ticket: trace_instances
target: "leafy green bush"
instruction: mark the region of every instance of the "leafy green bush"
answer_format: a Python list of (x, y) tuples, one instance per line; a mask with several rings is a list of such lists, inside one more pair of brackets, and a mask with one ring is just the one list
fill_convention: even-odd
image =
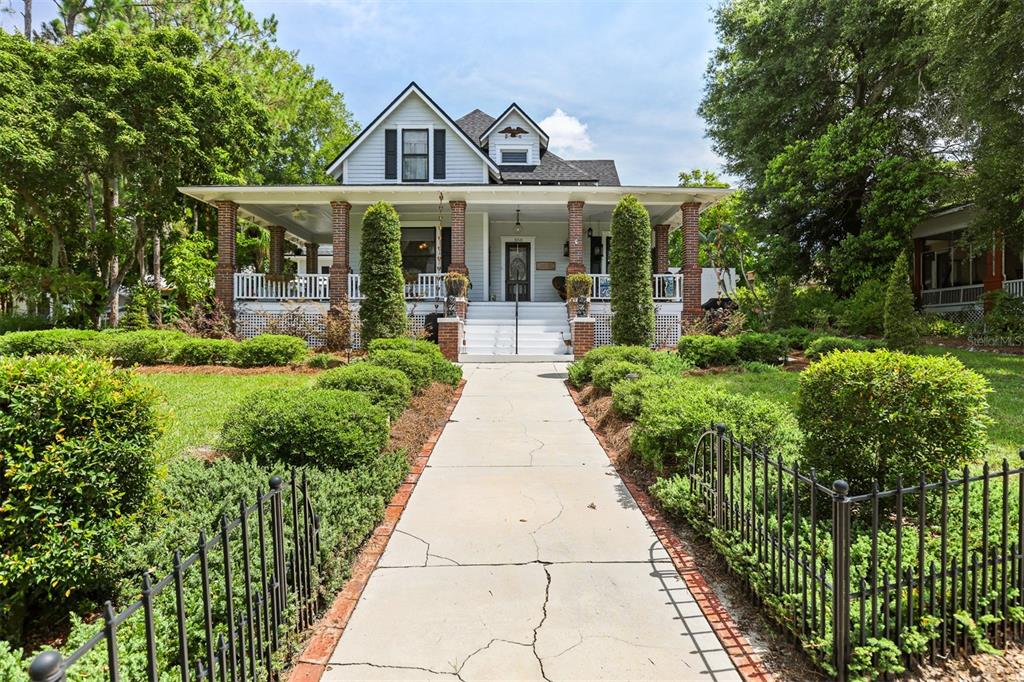
[(0, 336), (0, 355), (9, 355), (13, 356), (51, 354), (71, 354), (81, 352), (87, 352), (91, 343), (98, 337), (100, 333), (90, 330), (66, 329), (53, 329), (51, 330), (13, 332)]
[(821, 286), (813, 285), (799, 287), (794, 293), (794, 312), (792, 324), (805, 327), (818, 328), (828, 328), (836, 320), (840, 308), (840, 304), (835, 294), (830, 290)]
[(615, 383), (626, 379), (632, 374), (638, 377), (651, 371), (647, 366), (623, 360), (613, 360), (601, 364), (593, 372), (592, 381), (593, 385), (605, 391), (610, 391)]
[(0, 640), (0, 680), (7, 682), (12, 682), (29, 679), (26, 672), (23, 669), (22, 653), (20, 649), (12, 649), (10, 644), (4, 640)]
[(789, 348), (797, 350), (805, 350), (812, 341), (826, 335), (803, 327), (789, 327), (787, 328), (778, 330), (776, 333), (784, 338)]
[(980, 335), (999, 338), (1006, 342), (1018, 344), (1024, 344), (1024, 299), (1011, 296), (1007, 291), (996, 291), (986, 294), (985, 299), (987, 311), (980, 325)]
[(653, 356), (653, 361), (650, 366), (655, 373), (667, 375), (679, 375), (693, 368), (692, 364), (681, 358), (677, 352), (665, 351), (667, 352), (656, 352)]
[(410, 350), (377, 350), (369, 353), (368, 362), (374, 365), (399, 370), (407, 376), (415, 393), (420, 393), (432, 383), (434, 372), (433, 365), (429, 357)]
[(890, 349), (913, 353), (920, 345), (920, 324), (914, 303), (914, 296), (910, 281), (910, 268), (907, 256), (905, 252), (899, 256), (894, 264), (889, 280), (886, 294), (884, 316), (884, 336), (886, 344)]
[(738, 362), (738, 343), (735, 337), (722, 337), (707, 335), (687, 335), (680, 338), (677, 347), (680, 357), (694, 366), (704, 368), (714, 366), (724, 366), (733, 365)]
[(33, 331), (49, 329), (52, 325), (46, 318), (42, 316), (15, 313), (11, 314), (0, 314), (0, 335), (12, 332), (23, 331)]
[(205, 339), (189, 338), (179, 347), (173, 360), (178, 364), (192, 366), (230, 364), (234, 358), (234, 354), (239, 343), (229, 339)]
[(100, 333), (92, 344), (92, 354), (109, 358), (117, 364), (124, 366), (141, 365), (154, 365), (172, 361), (181, 347), (189, 339), (183, 332), (171, 330), (148, 330), (130, 331), (108, 330)]
[(398, 338), (376, 339), (369, 344), (369, 352), (371, 356), (378, 351), (391, 350), (400, 350), (409, 351), (423, 356), (430, 360), (432, 380), (455, 386), (462, 380), (462, 371), (460, 367), (448, 361), (441, 352), (438, 345), (429, 341), (413, 339), (405, 337)]
[(785, 338), (776, 334), (752, 332), (746, 332), (735, 337), (737, 348), (737, 355), (741, 361), (750, 362), (760, 362), (770, 364), (779, 364), (785, 361), (788, 345)]
[(968, 326), (962, 323), (956, 322), (940, 316), (932, 314), (925, 314), (922, 321), (923, 333), (933, 336), (940, 336), (954, 338), (965, 338), (968, 334)]
[(373, 404), (365, 394), (353, 392), (315, 388), (311, 389), (270, 389), (253, 392), (228, 415), (222, 431), (222, 447), (238, 456), (255, 458), (258, 463), (267, 465), (282, 464), (294, 466), (312, 465), (320, 467), (351, 468), (377, 455), (386, 444), (389, 436), (388, 422), (385, 410)]
[(877, 280), (867, 280), (859, 286), (854, 295), (840, 304), (839, 324), (843, 331), (849, 334), (860, 335), (880, 335), (884, 330), (884, 315), (886, 292), (886, 285)]
[(644, 401), (655, 395), (661, 395), (668, 397), (672, 392), (684, 390), (684, 380), (677, 376), (652, 373), (644, 373), (636, 381), (621, 381), (612, 385), (612, 405), (616, 412), (623, 417), (629, 419), (636, 419), (640, 414)]
[(407, 324), (401, 249), (401, 225), (399, 217), (393, 206), (384, 201), (369, 206), (363, 218), (361, 249), (361, 287), (364, 298), (359, 311), (362, 341), (365, 345), (378, 338), (397, 337), (406, 334)]
[(620, 199), (612, 214), (611, 233), (615, 248), (611, 250), (609, 271), (613, 284), (611, 292), (611, 307), (614, 312), (611, 322), (611, 334), (613, 343), (617, 345), (629, 345), (650, 346), (654, 341), (654, 306), (653, 301), (651, 251), (651, 229), (649, 213), (642, 203), (633, 195), (626, 195)]
[(592, 290), (593, 283), (589, 274), (583, 273), (573, 273), (566, 276), (566, 292), (568, 300), (574, 300), (582, 296), (589, 298)]
[(233, 364), (240, 367), (282, 366), (303, 360), (308, 353), (307, 345), (302, 339), (288, 335), (262, 334), (238, 343), (234, 353)]
[(306, 365), (309, 367), (319, 369), (328, 369), (336, 366), (339, 364), (338, 360), (328, 353), (314, 353), (307, 358)]
[(787, 275), (778, 278), (770, 320), (771, 329), (775, 330), (792, 326), (795, 315), (795, 304), (791, 279)]
[(686, 386), (684, 390), (655, 390), (644, 399), (631, 433), (631, 446), (647, 466), (657, 471), (667, 468), (673, 470), (686, 464), (692, 455), (700, 437), (713, 424), (722, 423), (737, 437), (766, 451), (790, 461), (795, 460), (799, 452), (801, 434), (792, 413), (784, 406), (774, 402), (758, 398), (725, 393), (715, 389), (697, 386)]
[(616, 346), (601, 346), (590, 351), (582, 358), (571, 364), (568, 371), (570, 381), (575, 387), (580, 387), (591, 381), (594, 370), (603, 363), (613, 360), (623, 360), (646, 366), (653, 367), (658, 354), (646, 347), (640, 346)]
[(116, 548), (123, 533), (132, 526), (149, 493), (154, 469), (152, 450), (159, 431), (153, 393), (130, 372), (114, 370), (108, 362), (73, 356), (46, 355), (28, 358), (0, 358), (0, 510), (0, 612), (4, 632), (20, 631), (20, 618), (43, 602), (62, 600), (86, 587), (93, 588), (110, 579), (108, 557)]
[(811, 360), (817, 360), (829, 353), (835, 351), (869, 351), (877, 348), (878, 344), (872, 341), (831, 336), (822, 336), (813, 340), (807, 347), (805, 353), (806, 357)]
[(403, 371), (363, 362), (355, 362), (325, 372), (318, 377), (315, 383), (316, 388), (354, 391), (366, 394), (372, 402), (385, 410), (392, 419), (396, 419), (411, 402), (412, 390), (410, 380)]
[(966, 368), (954, 357), (912, 356), (886, 351), (870, 353), (856, 352), (828, 355), (801, 373), (798, 409), (799, 422), (807, 435), (804, 459), (809, 466), (816, 467), (823, 479), (844, 478), (855, 492), (868, 492), (876, 479), (882, 487), (892, 487), (901, 475), (905, 481), (915, 481), (922, 472), (934, 481), (944, 467), (955, 469), (983, 458), (986, 449), (987, 403), (988, 384), (982, 376)]

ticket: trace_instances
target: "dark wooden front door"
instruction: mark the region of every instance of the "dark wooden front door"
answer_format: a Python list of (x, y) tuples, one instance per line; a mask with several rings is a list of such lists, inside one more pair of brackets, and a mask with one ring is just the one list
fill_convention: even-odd
[(505, 301), (515, 301), (517, 292), (519, 301), (530, 301), (531, 293), (530, 272), (531, 256), (530, 252), (531, 246), (529, 242), (507, 242), (505, 248)]

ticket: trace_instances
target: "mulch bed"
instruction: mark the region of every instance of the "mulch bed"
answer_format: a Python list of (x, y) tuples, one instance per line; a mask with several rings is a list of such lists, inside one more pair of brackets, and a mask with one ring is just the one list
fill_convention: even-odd
[(1001, 354), (1018, 355), (1024, 355), (1024, 346), (1017, 345), (1013, 346), (996, 346), (980, 345), (972, 342), (968, 339), (964, 339), (949, 337), (925, 337), (923, 340), (924, 344), (960, 349), (983, 352), (989, 352)]

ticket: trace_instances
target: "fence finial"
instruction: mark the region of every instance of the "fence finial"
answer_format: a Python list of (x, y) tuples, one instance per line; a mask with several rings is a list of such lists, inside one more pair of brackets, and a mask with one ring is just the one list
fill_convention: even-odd
[(716, 432), (717, 431), (720, 435), (724, 435), (727, 430), (727, 426), (723, 423), (719, 423), (715, 425)]
[(61, 667), (63, 659), (60, 653), (56, 651), (50, 650), (43, 652), (36, 656), (30, 665), (29, 670), (29, 677), (34, 682), (61, 682), (65, 679), (64, 672)]
[(847, 482), (841, 479), (840, 479), (833, 482), (833, 489), (839, 497), (846, 497), (849, 490), (849, 486)]
[(270, 479), (270, 486), (272, 490), (277, 490), (281, 488), (283, 484), (283, 480), (280, 476), (276, 475)]

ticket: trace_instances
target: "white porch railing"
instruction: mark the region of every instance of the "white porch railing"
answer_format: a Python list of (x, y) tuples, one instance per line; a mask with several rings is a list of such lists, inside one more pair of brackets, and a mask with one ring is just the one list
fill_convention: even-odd
[(1016, 280), (1008, 280), (1003, 282), (1003, 288), (1006, 292), (1015, 297), (1024, 298), (1024, 279), (1020, 279)]
[[(682, 301), (683, 283), (683, 274), (655, 274), (652, 279), (653, 296), (655, 300), (666, 301)], [(591, 291), (591, 300), (609, 300), (611, 293), (611, 279), (609, 274), (590, 274), (592, 282)]]
[(350, 300), (358, 300), (363, 298), (361, 290), (361, 282), (359, 274), (350, 273), (348, 276), (348, 296)]
[(262, 273), (234, 273), (234, 279), (235, 299), (240, 300), (329, 300), (329, 276), (324, 274), (307, 274), (295, 275), (293, 279), (285, 281), (271, 281)]
[(408, 299), (417, 299), (440, 300), (444, 299), (446, 295), (446, 288), (444, 278), (446, 273), (419, 273), (415, 282), (407, 282), (405, 286), (405, 297)]
[(922, 306), (960, 305), (979, 301), (983, 293), (983, 285), (969, 285), (921, 291)]

